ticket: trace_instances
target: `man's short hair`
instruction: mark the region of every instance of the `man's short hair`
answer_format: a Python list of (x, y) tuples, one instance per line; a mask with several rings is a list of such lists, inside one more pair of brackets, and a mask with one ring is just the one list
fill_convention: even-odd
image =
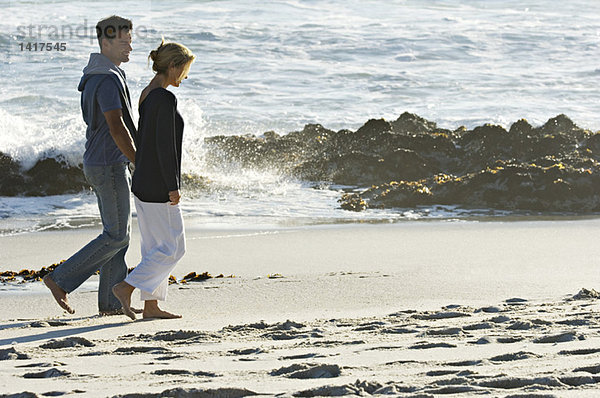
[(99, 21), (96, 26), (96, 31), (99, 44), (101, 51), (102, 49), (102, 39), (106, 39), (111, 40), (119, 36), (122, 31), (130, 31), (134, 28), (131, 20), (114, 15), (113, 15)]

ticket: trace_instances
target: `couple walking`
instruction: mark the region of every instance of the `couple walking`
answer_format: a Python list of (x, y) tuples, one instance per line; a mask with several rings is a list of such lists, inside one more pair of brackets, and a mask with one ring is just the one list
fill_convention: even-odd
[[(87, 127), (83, 167), (85, 176), (96, 194), (103, 226), (103, 232), (44, 278), (44, 282), (60, 306), (69, 313), (75, 313), (66, 297), (99, 269), (100, 273), (98, 296), (99, 313), (103, 315), (125, 314), (134, 320), (141, 311), (144, 318), (177, 318), (181, 316), (160, 309), (157, 302), (166, 298), (169, 274), (186, 251), (183, 221), (179, 205), (182, 138), (184, 123), (177, 109), (176, 97), (165, 88), (172, 86), (177, 87), (186, 78), (195, 56), (182, 44), (162, 42), (158, 48), (150, 52), (155, 76), (141, 94), (138, 106), (140, 118), (137, 130), (133, 122), (130, 94), (127, 86), (125, 73), (119, 66), (130, 59), (133, 26), (130, 20), (115, 15), (98, 22), (96, 29), (101, 52), (91, 54), (78, 88), (81, 93), (81, 108)], [(140, 230), (142, 258), (137, 267), (128, 275), (124, 257), (129, 245), (130, 229), (130, 191), (133, 192)], [(136, 287), (140, 289), (144, 307), (142, 311), (131, 308), (131, 296)], [(132, 178), (128, 167), (130, 163), (136, 164)]]

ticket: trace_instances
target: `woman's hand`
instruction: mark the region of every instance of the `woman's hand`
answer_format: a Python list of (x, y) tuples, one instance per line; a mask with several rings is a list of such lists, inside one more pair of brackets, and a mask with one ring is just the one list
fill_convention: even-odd
[(179, 203), (181, 196), (179, 190), (174, 190), (176, 191), (171, 191), (169, 192), (169, 196), (170, 204), (172, 205), (176, 205)]

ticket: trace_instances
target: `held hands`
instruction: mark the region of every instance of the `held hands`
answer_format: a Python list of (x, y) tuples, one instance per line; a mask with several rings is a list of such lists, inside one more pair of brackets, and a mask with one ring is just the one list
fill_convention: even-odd
[(179, 203), (181, 196), (179, 190), (174, 190), (176, 191), (171, 191), (169, 192), (169, 196), (170, 204), (172, 205), (176, 205)]

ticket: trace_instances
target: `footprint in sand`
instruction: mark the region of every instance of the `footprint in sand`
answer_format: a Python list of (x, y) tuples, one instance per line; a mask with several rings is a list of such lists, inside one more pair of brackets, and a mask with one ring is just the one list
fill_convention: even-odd
[(463, 326), (462, 329), (465, 331), (469, 331), (480, 330), (491, 329), (495, 326), (488, 322), (482, 322), (484, 323), (480, 323), (468, 325)]
[(168, 354), (173, 352), (168, 349), (163, 347), (141, 346), (137, 346), (135, 347), (122, 347), (115, 350), (114, 353), (119, 354), (136, 354), (140, 353), (161, 354)]
[(483, 391), (475, 387), (467, 386), (449, 386), (437, 389), (433, 389), (425, 390), (425, 392), (429, 394), (440, 395), (460, 394), (463, 393), (478, 392)]
[(600, 353), (600, 348), (589, 348), (591, 349), (587, 349), (567, 350), (559, 351), (558, 354), (561, 355), (574, 355), (572, 356), (579, 355), (589, 355), (593, 354)]
[(102, 356), (110, 354), (110, 352), (108, 351), (92, 351), (94, 352), (90, 352), (78, 354), (79, 357), (94, 356)]
[(354, 383), (338, 386), (324, 386), (298, 392), (294, 393), (293, 396), (300, 397), (340, 396), (360, 396), (383, 395), (397, 395), (400, 393), (414, 392), (414, 388), (400, 385), (395, 383), (384, 385), (374, 382), (362, 381), (358, 380)]
[(302, 329), (306, 327), (306, 325), (288, 320), (286, 322), (273, 324), (268, 324), (263, 321), (256, 323), (241, 325), (232, 326), (228, 326), (222, 329), (223, 332), (236, 332), (246, 334), (249, 332), (255, 332), (261, 330), (272, 330), (270, 331), (281, 330), (288, 331), (294, 329)]
[(305, 353), (307, 354), (302, 354), (287, 356), (281, 357), (280, 360), (295, 360), (302, 359), (319, 358), (323, 358), (326, 356), (321, 354), (313, 353)]
[(555, 322), (558, 324), (570, 326), (588, 326), (592, 323), (590, 320), (584, 319), (569, 319), (571, 320), (566, 320)]
[(70, 323), (59, 321), (36, 321), (29, 324), (29, 327), (37, 328), (44, 327), (53, 327), (68, 326), (69, 324)]
[(47, 349), (60, 349), (64, 348), (85, 347), (94, 347), (95, 345), (94, 343), (82, 337), (74, 336), (75, 337), (70, 337), (60, 340), (51, 340), (48, 342), (41, 345), (40, 344), (40, 348)]
[(505, 300), (505, 303), (509, 305), (526, 305), (528, 302), (528, 300), (520, 298), (513, 298)]
[(178, 331), (167, 331), (159, 332), (152, 336), (145, 336), (143, 335), (138, 337), (149, 337), (150, 340), (159, 341), (178, 342), (184, 340), (197, 340), (204, 339), (208, 340), (216, 338), (217, 336), (213, 334), (201, 332), (180, 330)]
[(450, 375), (454, 375), (460, 372), (457, 370), (435, 370), (433, 371), (429, 371), (426, 373), (425, 374), (426, 376), (435, 377)]
[(500, 355), (490, 358), (490, 361), (495, 362), (508, 362), (512, 361), (523, 360), (533, 358), (539, 358), (540, 356), (534, 353), (521, 351), (520, 352), (501, 355)]
[(12, 348), (4, 349), (0, 349), (0, 360), (25, 360), (30, 358), (27, 354), (23, 354), (16, 351), (14, 347), (10, 347)]
[(222, 376), (211, 372), (205, 372), (201, 371), (193, 372), (188, 370), (180, 369), (159, 369), (161, 370), (156, 370), (151, 373), (157, 375), (184, 375), (188, 376), (207, 377), (219, 377)]
[(317, 333), (308, 334), (304, 332), (300, 331), (274, 331), (261, 335), (261, 338), (274, 340), (277, 341), (281, 341), (297, 339), (308, 339), (309, 337), (320, 338), (324, 337), (321, 334)]
[(491, 307), (485, 307), (475, 310), (475, 313), (482, 313), (480, 312), (487, 313), (498, 313), (503, 311), (501, 308), (493, 306), (489, 306)]
[(516, 336), (510, 336), (506, 337), (501, 337), (497, 338), (497, 342), (503, 344), (509, 344), (519, 342), (524, 340), (524, 337)]
[(485, 336), (477, 340), (467, 342), (470, 344), (481, 345), (489, 344), (493, 343), (493, 339), (489, 337)]
[(362, 331), (379, 331), (383, 326), (390, 325), (386, 322), (380, 321), (373, 321), (375, 322), (371, 322), (363, 323), (354, 328), (353, 331), (359, 332)]
[(457, 348), (457, 346), (453, 344), (445, 343), (420, 343), (407, 347), (410, 349), (424, 349), (443, 348)]
[(472, 315), (460, 312), (455, 312), (449, 311), (451, 312), (440, 312), (429, 314), (418, 314), (412, 315), (412, 319), (413, 318), (421, 320), (434, 320), (447, 319), (463, 317), (469, 317)]
[(302, 379), (333, 378), (340, 376), (341, 370), (339, 366), (335, 364), (334, 365), (320, 364), (296, 364), (289, 366), (280, 368), (269, 373), (273, 376), (284, 376), (289, 378)]
[(39, 372), (27, 373), (22, 376), (29, 379), (33, 378), (37, 379), (42, 378), (54, 378), (59, 377), (68, 376), (72, 375), (69, 372), (60, 370), (56, 368), (52, 368), (43, 372)]
[(238, 398), (250, 396), (255, 396), (260, 394), (246, 389), (232, 388), (203, 389), (193, 388), (183, 388), (182, 387), (165, 390), (160, 393), (137, 393), (118, 395), (112, 398), (144, 398), (167, 397), (217, 397)]
[(592, 384), (596, 384), (600, 382), (600, 376), (566, 376), (564, 377), (559, 377), (560, 381), (565, 384), (572, 387), (577, 387)]
[(454, 327), (452, 328), (448, 328), (438, 329), (428, 330), (424, 333), (425, 335), (438, 336), (456, 336), (463, 335), (464, 333), (462, 329), (463, 328)]
[(446, 366), (454, 367), (458, 367), (475, 366), (480, 365), (484, 362), (480, 360), (468, 360), (464, 361), (450, 362), (443, 364)]
[(534, 343), (539, 344), (548, 344), (568, 342), (579, 339), (582, 340), (583, 336), (578, 337), (574, 332), (568, 332), (555, 335), (546, 336), (533, 340)]
[(526, 321), (516, 321), (506, 328), (509, 330), (529, 330), (534, 328), (537, 327), (533, 325), (533, 323)]
[(391, 334), (407, 334), (418, 333), (419, 331), (415, 329), (411, 329), (402, 327), (390, 327), (388, 328), (382, 329), (381, 328), (380, 333)]
[(156, 358), (157, 361), (170, 361), (174, 359), (186, 358), (186, 356), (177, 354), (173, 355), (168, 355), (157, 357)]
[(560, 387), (566, 387), (566, 385), (557, 378), (553, 377), (525, 378), (513, 377), (502, 377), (498, 378), (495, 378), (477, 383), (478, 386), (501, 389), (516, 389), (533, 386)]
[(228, 354), (238, 356), (242, 356), (246, 355), (257, 354), (265, 353), (268, 352), (260, 348), (250, 348), (248, 349), (240, 349), (232, 350), (228, 351)]
[(14, 366), (17, 368), (45, 368), (59, 366), (65, 366), (66, 364), (59, 362), (55, 362), (51, 363), (34, 363), (22, 365)]
[(573, 371), (576, 372), (588, 372), (586, 373), (596, 374), (600, 373), (600, 365), (596, 365), (598, 366), (583, 367), (577, 368)]
[(490, 319), (490, 322), (497, 323), (503, 323), (507, 322), (511, 320), (512, 319), (507, 316), (506, 316), (500, 315), (502, 316), (497, 316), (493, 318)]

